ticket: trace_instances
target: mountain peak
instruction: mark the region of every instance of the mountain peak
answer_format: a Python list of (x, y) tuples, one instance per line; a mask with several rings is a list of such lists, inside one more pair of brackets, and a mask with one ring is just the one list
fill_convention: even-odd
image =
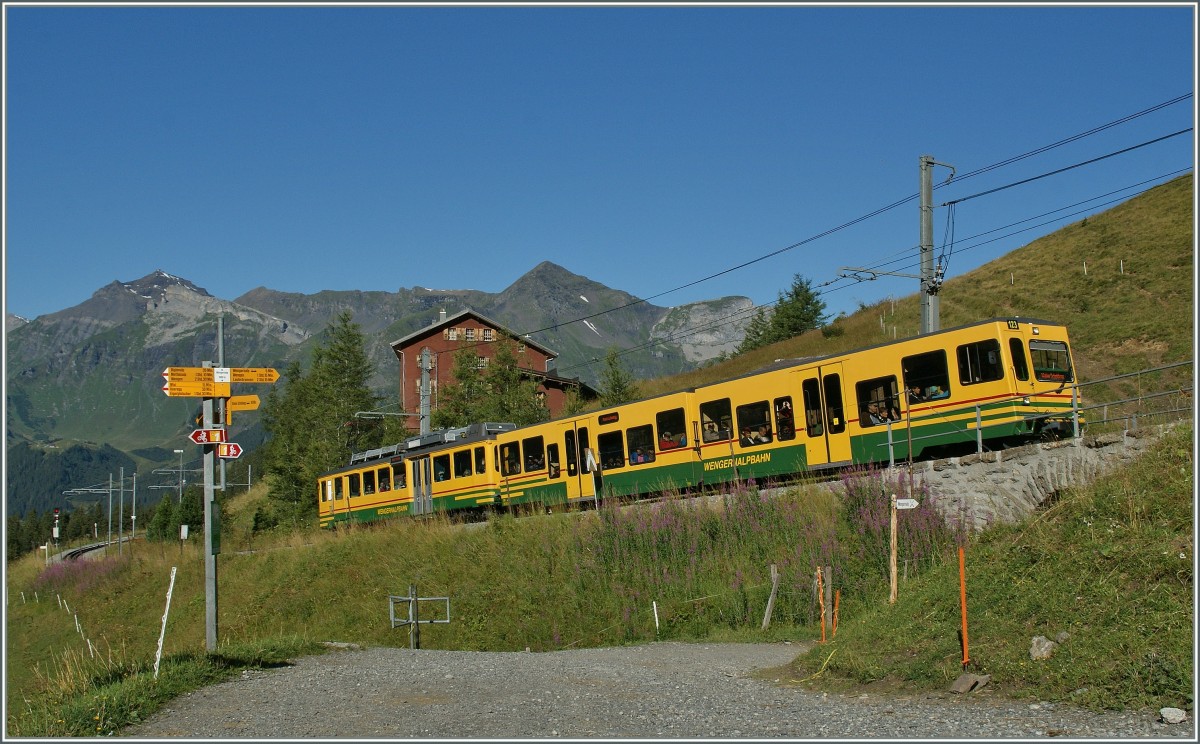
[(179, 287), (204, 296), (212, 296), (204, 289), (199, 287), (187, 280), (159, 269), (133, 282), (120, 283), (123, 287), (147, 299), (160, 299), (168, 288)]

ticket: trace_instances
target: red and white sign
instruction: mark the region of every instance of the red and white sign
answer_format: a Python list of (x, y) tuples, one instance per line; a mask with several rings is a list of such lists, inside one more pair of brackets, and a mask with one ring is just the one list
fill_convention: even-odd
[(226, 441), (226, 430), (222, 429), (198, 429), (191, 432), (189, 436), (190, 440), (197, 444), (221, 443)]
[(242, 453), (242, 449), (238, 443), (221, 443), (217, 445), (217, 457), (224, 459), (238, 459)]

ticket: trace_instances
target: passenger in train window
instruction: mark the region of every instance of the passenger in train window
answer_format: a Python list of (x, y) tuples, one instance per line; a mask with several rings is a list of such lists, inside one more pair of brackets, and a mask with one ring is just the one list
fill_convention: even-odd
[(913, 384), (908, 388), (908, 397), (909, 403), (915, 403), (926, 402), (927, 399), (919, 385)]
[(751, 433), (751, 429), (748, 427), (743, 427), (739, 443), (742, 446), (750, 446), (756, 443), (756, 437)]
[(710, 442), (719, 440), (720, 436), (717, 430), (716, 423), (709, 421), (704, 424), (703, 439), (706, 442)]
[(663, 450), (672, 449), (680, 446), (673, 438), (669, 431), (663, 431), (660, 438), (659, 448)]
[(755, 440), (756, 443), (769, 443), (771, 440), (771, 436), (768, 428), (765, 424), (759, 427)]
[(867, 404), (866, 415), (861, 419), (860, 423), (865, 426), (872, 426), (884, 424), (885, 420), (880, 413), (878, 403), (873, 400)]

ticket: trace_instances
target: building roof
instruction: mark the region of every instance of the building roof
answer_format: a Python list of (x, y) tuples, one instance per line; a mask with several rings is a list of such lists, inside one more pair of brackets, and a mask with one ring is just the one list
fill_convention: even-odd
[(466, 317), (472, 317), (484, 324), (497, 330), (534, 348), (551, 359), (556, 359), (559, 353), (535, 341), (528, 336), (522, 336), (491, 319), (471, 309), (465, 309), (451, 316), (434, 321), (434, 322), (389, 344), (394, 350), (401, 346), (405, 346), (416, 340), (433, 334), (444, 328), (452, 326)]

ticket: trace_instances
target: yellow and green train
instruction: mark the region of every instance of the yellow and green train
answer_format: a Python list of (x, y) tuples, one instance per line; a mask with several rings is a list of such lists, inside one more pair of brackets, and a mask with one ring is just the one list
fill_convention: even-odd
[(1016, 317), (993, 319), (870, 347), (821, 357), (783, 360), (743, 376), (520, 428), (506, 423), (485, 423), (413, 437), (396, 445), (353, 455), (348, 466), (322, 474), (318, 481), (319, 518), (321, 526), (447, 511), (528, 505), (548, 508), (673, 491), (686, 491), (741, 480), (782, 479), (804, 473), (948, 453), (985, 443), (993, 447), (1039, 438), (1078, 424), (1071, 349), (1065, 325)]

